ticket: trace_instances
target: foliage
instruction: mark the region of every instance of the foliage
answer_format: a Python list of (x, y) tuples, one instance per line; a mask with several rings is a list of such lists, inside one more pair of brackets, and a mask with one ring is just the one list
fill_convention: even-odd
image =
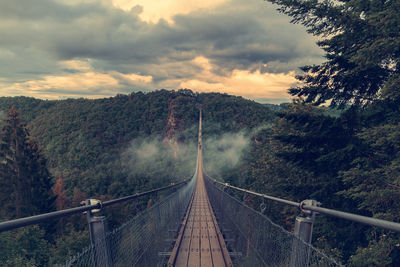
[(348, 104), (359, 106), (371, 103), (379, 99), (399, 99), (400, 65), (400, 6), (399, 1), (362, 0), (340, 0), (336, 1), (330, 0), (325, 1), (311, 0), (266, 0), (280, 6), (278, 10), (292, 17), (292, 23), (302, 23), (311, 34), (320, 36), (319, 46), (324, 50), (327, 61), (319, 65), (306, 66), (301, 69), (306, 73), (297, 77), (304, 84), (289, 90), (290, 94), (305, 97), (307, 102), (311, 102), (317, 105), (330, 101), (330, 105), (344, 107)]
[(72, 257), (82, 252), (82, 251), (89, 243), (89, 233), (86, 231), (81, 231), (77, 232), (72, 228), (69, 232), (65, 233), (59, 238), (57, 240), (55, 244), (51, 249), (50, 258), (49, 262), (53, 265), (65, 262), (69, 257)]
[[(270, 107), (233, 96), (217, 94), (196, 94), (189, 90), (173, 91), (160, 90), (152, 93), (135, 93), (97, 100), (77, 99), (49, 102), (45, 106), (30, 99), (16, 98), (36, 107), (28, 117), (28, 128), (41, 145), (48, 161), (36, 159), (35, 154), (41, 155), (40, 149), (34, 145), (26, 146), (40, 166), (49, 166), (53, 177), (57, 177), (53, 191), (57, 198), (57, 209), (79, 206), (80, 201), (92, 196), (104, 200), (119, 197), (165, 185), (192, 175), (194, 163), (189, 155), (196, 149), (198, 106), (203, 105), (203, 125), (205, 169), (218, 161), (208, 152), (227, 153), (243, 137), (245, 141), (243, 147), (244, 156), (236, 158), (238, 165), (226, 164), (215, 173), (229, 183), (272, 195), (296, 201), (312, 198), (322, 202), (325, 207), (396, 221), (400, 218), (399, 209), (399, 152), (400, 112), (397, 100), (388, 99), (375, 101), (365, 109), (351, 107), (341, 111), (320, 107), (316, 107), (300, 101), (274, 108), (275, 112)], [(344, 263), (356, 266), (385, 264), (395, 266), (400, 262), (399, 235), (318, 214), (314, 229), (313, 244)], [(51, 264), (61, 263), (69, 256), (77, 253), (89, 242), (84, 215), (75, 215), (58, 222), (55, 239), (48, 241), (51, 247), (45, 259)], [(105, 211), (112, 228), (121, 224), (128, 213), (133, 215), (155, 199), (149, 197), (137, 202), (119, 206)], [(268, 217), (291, 230), (298, 210), (267, 202)], [(14, 258), (26, 264), (36, 264), (37, 258), (24, 256)], [(7, 186), (2, 189), (12, 194), (13, 189)], [(251, 205), (260, 205), (256, 200), (248, 200)], [(25, 144), (33, 144), (26, 137)]]
[[(267, 106), (238, 97), (215, 93), (205, 94), (198, 94), (186, 89), (177, 91), (160, 90), (148, 93), (139, 92), (105, 99), (70, 99), (59, 101), (44, 101), (26, 97), (0, 98), (0, 110), (7, 111), (11, 105), (22, 111), (21, 115), (27, 123), (26, 129), (21, 119), (21, 127), (25, 132), (25, 148), (36, 165), (28, 168), (37, 170), (39, 174), (32, 179), (46, 187), (54, 184), (53, 192), (57, 198), (55, 202), (57, 209), (62, 209), (79, 206), (81, 201), (89, 197), (107, 200), (166, 185), (171, 182), (186, 178), (193, 174), (194, 163), (193, 158), (184, 153), (175, 157), (175, 149), (180, 147), (182, 152), (196, 149), (198, 114), (198, 105), (203, 104), (205, 122), (203, 126), (204, 134), (208, 136), (218, 135), (222, 132), (238, 132), (243, 129), (254, 128), (269, 122), (276, 116)], [(61, 220), (54, 226), (58, 229), (49, 241), (53, 248), (48, 253), (50, 264), (61, 263), (71, 255), (75, 254), (88, 244), (87, 225), (84, 216), (78, 214)], [(143, 200), (103, 211), (108, 215), (111, 228), (123, 223), (129, 214), (133, 215), (153, 199)], [(140, 146), (147, 144), (156, 145), (159, 153), (157, 157), (150, 157), (142, 162), (135, 153)], [(7, 189), (9, 194), (16, 192), (4, 178), (8, 176), (1, 176), (0, 182), (4, 183), (3, 192)], [(35, 180), (40, 177), (49, 177), (44, 165), (48, 167), (52, 176), (51, 180)], [(34, 186), (31, 194), (42, 194), (41, 187)], [(3, 206), (2, 212), (10, 218), (11, 212)], [(38, 205), (44, 204), (43, 198), (38, 198), (33, 201)], [(40, 210), (40, 212), (51, 211), (49, 207)], [(39, 147), (43, 148), (47, 161), (42, 156), (42, 151)], [(38, 145), (29, 140), (38, 139)], [(28, 128), (33, 138), (28, 138)], [(23, 188), (31, 189), (31, 184)]]
[(12, 106), (6, 117), (4, 125), (2, 129), (2, 140), (0, 152), (2, 162), (1, 169), (1, 179), (2, 181), (1, 196), (2, 203), (5, 208), (3, 212), (2, 216), (6, 218), (21, 217), (46, 212), (53, 210), (53, 206), (54, 198), (51, 193), (52, 182), (52, 178), (47, 169), (46, 161), (43, 157), (40, 149), (37, 144), (33, 139), (29, 139), (29, 134), (24, 124), (14, 106)]
[(400, 217), (399, 211), (400, 189), (399, 165), (400, 161), (399, 154), (400, 142), (400, 124), (395, 125), (385, 124), (383, 125), (364, 129), (357, 134), (364, 142), (366, 146), (363, 154), (356, 158), (352, 163), (352, 168), (342, 173), (344, 182), (348, 184), (348, 189), (343, 191), (342, 195), (353, 199), (359, 203), (358, 205), (360, 209), (367, 211), (372, 215), (383, 218), (397, 221)]
[(0, 266), (16, 266), (20, 267), (24, 266), (28, 266), (32, 267), (37, 266), (46, 266), (48, 263), (50, 244), (46, 240), (45, 231), (37, 226), (31, 226), (20, 229), (1, 233), (0, 238), (2, 242), (0, 242)]
[[(351, 108), (334, 117), (324, 108), (314, 107), (301, 101), (288, 105), (286, 110), (279, 115), (279, 119), (270, 128), (265, 129), (254, 135), (254, 142), (249, 153), (238, 169), (225, 174), (228, 182), (263, 193), (296, 201), (307, 199), (315, 199), (321, 202), (324, 207), (398, 222), (399, 198), (398, 166), (399, 136), (398, 108), (389, 103), (376, 102), (368, 109), (359, 110)], [(400, 235), (323, 215), (318, 215), (314, 228), (313, 244), (327, 253), (342, 262), (359, 266), (373, 265), (380, 262), (395, 266), (400, 262), (398, 242)], [(289, 229), (293, 228), (294, 217), (298, 215), (298, 211), (273, 204), (267, 203), (268, 216), (279, 224)]]
[[(290, 198), (300, 200), (306, 198), (315, 198), (323, 201), (324, 206), (389, 220), (398, 221), (399, 185), (399, 147), (400, 89), (400, 1), (362, 0), (304, 0), (266, 0), (279, 5), (278, 10), (292, 17), (292, 22), (304, 25), (311, 34), (319, 37), (318, 45), (325, 51), (326, 60), (323, 64), (302, 67), (303, 73), (297, 77), (300, 82), (298, 86), (289, 90), (290, 94), (300, 97), (299, 102), (289, 107), (270, 133), (273, 137), (267, 143), (273, 151), (266, 151), (267, 156), (257, 157), (256, 171), (267, 174), (268, 179), (257, 183), (265, 190), (279, 194), (288, 193)], [(398, 243), (399, 235), (375, 229), (345, 225), (339, 221), (331, 221), (337, 226), (334, 232), (328, 218), (317, 216), (321, 222), (315, 228), (317, 245), (337, 255), (344, 261), (357, 266), (386, 265), (396, 266), (400, 264)], [(332, 112), (322, 112), (323, 108), (313, 108), (303, 103), (310, 103), (317, 106), (325, 103), (346, 110), (342, 112), (334, 112), (336, 116), (329, 116)], [(322, 222), (326, 229), (320, 226)], [(278, 174), (271, 170), (277, 170)]]
[(351, 257), (351, 263), (355, 266), (389, 266), (393, 263), (390, 255), (393, 250), (393, 245), (399, 245), (393, 239), (389, 238), (385, 235), (381, 235), (377, 240), (374, 239), (370, 241), (368, 247), (364, 248), (358, 248), (356, 254)]

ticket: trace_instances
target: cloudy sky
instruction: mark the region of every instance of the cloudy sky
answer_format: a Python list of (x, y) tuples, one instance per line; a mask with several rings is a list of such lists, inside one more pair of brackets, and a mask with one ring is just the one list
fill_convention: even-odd
[(315, 44), (316, 39), (308, 35), (302, 26), (289, 24), (289, 18), (277, 12), (276, 7), (262, 0), (34, 0), (0, 0), (0, 96), (24, 95), (45, 99), (61, 99), (73, 97), (99, 98), (139, 91), (149, 91), (162, 88), (169, 89), (189, 88), (199, 92), (223, 92), (241, 96), (263, 102), (278, 102), (289, 98), (285, 90), (296, 83), (294, 76), (300, 66), (322, 62), (322, 52)]

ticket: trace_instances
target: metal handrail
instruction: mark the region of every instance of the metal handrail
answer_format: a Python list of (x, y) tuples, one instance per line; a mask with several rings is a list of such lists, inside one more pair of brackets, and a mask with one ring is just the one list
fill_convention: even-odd
[(371, 226), (375, 226), (381, 228), (397, 232), (400, 232), (400, 223), (393, 222), (385, 220), (345, 212), (309, 205), (304, 202), (296, 202), (263, 194), (233, 186), (227, 183), (223, 183), (209, 177), (208, 177), (214, 184), (218, 184), (223, 186), (229, 188), (266, 199), (275, 201), (300, 208), (302, 210), (307, 210), (340, 218), (352, 221), (357, 222)]
[(101, 208), (137, 198), (154, 193), (169, 189), (180, 186), (189, 182), (191, 180), (188, 179), (178, 183), (173, 183), (167, 186), (163, 187), (140, 193), (138, 193), (128, 196), (95, 204), (72, 208), (43, 214), (27, 217), (17, 219), (3, 222), (0, 222), (0, 232), (18, 228), (25, 226), (39, 223), (58, 218), (64, 217), (70, 215)]
[(300, 208), (300, 203), (284, 199), (267, 195), (244, 189), (230, 185), (227, 183), (223, 183), (211, 178), (207, 176), (213, 183), (219, 184), (226, 187), (230, 188), (246, 193), (254, 195), (267, 199), (275, 201), (282, 203)]

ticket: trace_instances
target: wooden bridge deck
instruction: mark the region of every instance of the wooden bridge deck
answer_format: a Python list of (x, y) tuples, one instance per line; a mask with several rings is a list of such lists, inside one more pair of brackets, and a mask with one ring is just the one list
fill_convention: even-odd
[(168, 262), (168, 266), (174, 266), (178, 267), (187, 266), (211, 266), (216, 267), (229, 266), (233, 266), (224, 240), (218, 225), (214, 214), (205, 188), (203, 172), (202, 171), (201, 152), (200, 150), (198, 164), (198, 175), (195, 190), (184, 219), (176, 242), (170, 258)]

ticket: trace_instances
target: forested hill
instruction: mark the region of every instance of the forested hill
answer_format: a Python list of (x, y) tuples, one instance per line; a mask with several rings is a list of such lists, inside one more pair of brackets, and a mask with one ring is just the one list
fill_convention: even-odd
[[(42, 147), (55, 184), (50, 191), (54, 192), (57, 210), (78, 206), (81, 200), (91, 197), (105, 200), (155, 188), (192, 175), (195, 168), (198, 108), (203, 107), (204, 166), (208, 175), (244, 188), (296, 201), (315, 199), (323, 203), (324, 207), (395, 221), (400, 219), (399, 209), (400, 131), (400, 100), (377, 101), (372, 105), (362, 108), (350, 107), (340, 111), (314, 106), (299, 100), (287, 105), (272, 107), (238, 97), (213, 93), (196, 94), (189, 90), (171, 91), (161, 90), (145, 94), (137, 93), (96, 100), (74, 99), (58, 101), (46, 101), (23, 97), (0, 98), (0, 110), (7, 114), (2, 133), (3, 144), (11, 134), (10, 119), (13, 112), (8, 111), (12, 104), (26, 122), (30, 133)], [(398, 235), (353, 223), (319, 215), (313, 231), (313, 244), (344, 263), (356, 266), (374, 266), (381, 262), (387, 265), (398, 266), (400, 261), (400, 239)], [(89, 242), (83, 217), (73, 216), (59, 221), (56, 234), (46, 228), (46, 235), (34, 228), (21, 229), (15, 237), (12, 232), (4, 233), (1, 237), (8, 242), (0, 249), (0, 261), (15, 262), (21, 258), (24, 263), (32, 262), (32, 257), (25, 253), (24, 238), (29, 237), (38, 249), (32, 252), (38, 267), (63, 262), (66, 258), (80, 252)], [(268, 217), (288, 229), (292, 229), (298, 210), (284, 208), (280, 205), (268, 204)], [(144, 199), (141, 204), (133, 203), (133, 207), (124, 206), (109, 212), (109, 224), (115, 226), (124, 222), (125, 216), (151, 203)], [(0, 199), (10, 207), (14, 204), (11, 186), (4, 187)], [(28, 150), (37, 158), (37, 149), (29, 142)], [(12, 184), (8, 174), (2, 176), (5, 183)], [(27, 160), (39, 166), (43, 161)], [(259, 205), (250, 199), (248, 205)], [(7, 213), (5, 219), (14, 216)], [(47, 243), (40, 245), (45, 238)]]
[[(43, 149), (48, 162), (48, 166), (55, 177), (62, 179), (67, 193), (71, 198), (74, 193), (84, 193), (89, 196), (107, 195), (112, 197), (128, 194), (135, 190), (141, 190), (157, 186), (164, 182), (162, 178), (179, 179), (190, 174), (191, 162), (186, 162), (188, 168), (177, 168), (180, 159), (184, 160), (179, 155), (173, 159), (163, 159), (162, 167), (169, 166), (169, 171), (165, 176), (146, 165), (135, 168), (148, 168), (148, 170), (132, 170), (132, 166), (140, 160), (127, 153), (133, 144), (139, 149), (145, 149), (140, 156), (153, 155), (153, 151), (146, 151), (149, 147), (155, 149), (152, 142), (157, 141), (171, 145), (195, 143), (199, 104), (204, 106), (204, 135), (211, 135), (227, 132), (237, 132), (243, 129), (249, 129), (268, 123), (275, 117), (275, 113), (267, 106), (239, 97), (215, 93), (196, 94), (189, 90), (170, 91), (161, 90), (144, 94), (140, 92), (108, 98), (92, 100), (86, 99), (71, 99), (56, 101), (47, 101), (24, 97), (0, 97), (0, 110), (5, 113), (13, 104), (26, 122), (31, 135), (38, 140)], [(150, 157), (145, 159), (151, 161)]]

